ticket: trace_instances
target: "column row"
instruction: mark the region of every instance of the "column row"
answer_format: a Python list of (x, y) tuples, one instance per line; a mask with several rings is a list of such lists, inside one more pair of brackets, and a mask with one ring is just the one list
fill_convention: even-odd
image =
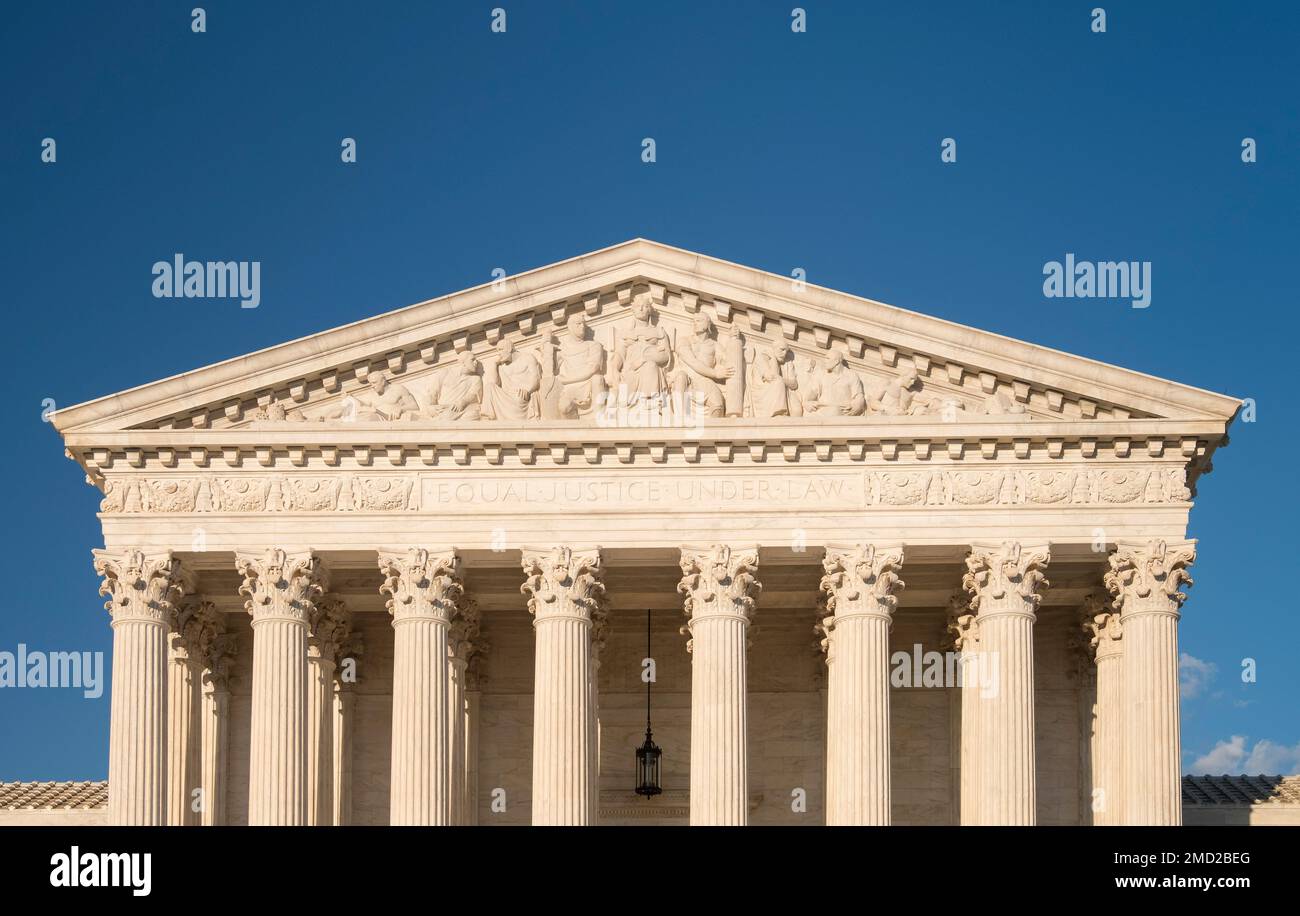
[[(114, 555), (95, 551), (115, 631), (110, 752), (110, 818), (113, 823), (223, 823), (228, 677), (234, 642), (211, 603), (193, 595), (194, 579), (173, 556), (130, 550)], [(328, 572), (320, 556), (272, 548), (235, 559), (254, 634), (249, 803), (250, 824), (332, 824), (349, 819), (353, 682), (336, 677), (340, 657), (359, 650), (344, 603), (328, 593)], [(1096, 665), (1092, 765), (1094, 823), (1177, 823), (1180, 818), (1176, 623), (1195, 550), (1192, 542), (1120, 544), (1109, 557), (1108, 598), (1091, 597), (1082, 618)], [(410, 548), (377, 552), (394, 633), (390, 815), (392, 824), (433, 825), (473, 823), (476, 817), (474, 659), (483, 651), (477, 606), (466, 596), (456, 551)], [(1036, 816), (1033, 623), (1047, 582), (1048, 545), (973, 545), (966, 559), (965, 597), (950, 604), (950, 629), (961, 660), (961, 822), (984, 824), (1033, 824)], [(607, 616), (601, 551), (560, 546), (522, 551), (523, 590), (535, 629), (533, 823), (559, 825), (596, 823), (599, 797), (598, 664)], [(828, 668), (826, 817), (829, 824), (889, 824), (891, 804), (889, 634), (904, 562), (904, 545), (859, 543), (826, 547), (819, 625)], [(681, 584), (691, 659), (690, 819), (700, 825), (742, 825), (748, 820), (747, 634), (759, 593), (757, 547), (681, 548)]]

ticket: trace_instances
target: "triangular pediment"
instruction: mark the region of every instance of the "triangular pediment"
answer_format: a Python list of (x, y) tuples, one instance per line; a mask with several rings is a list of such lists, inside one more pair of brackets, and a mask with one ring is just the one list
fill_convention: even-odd
[[(54, 423), (62, 433), (248, 428), (357, 419), (383, 422), (391, 405), (406, 423), (486, 423), (535, 419), (595, 424), (595, 389), (608, 390), (607, 403), (679, 395), (717, 417), (764, 420), (795, 416), (857, 416), (904, 421), (917, 416), (1009, 422), (1176, 419), (1229, 421), (1239, 406), (1238, 400), (831, 290), (644, 240), (633, 241), (259, 351), (56, 412)], [(502, 372), (502, 350), (516, 350)]]

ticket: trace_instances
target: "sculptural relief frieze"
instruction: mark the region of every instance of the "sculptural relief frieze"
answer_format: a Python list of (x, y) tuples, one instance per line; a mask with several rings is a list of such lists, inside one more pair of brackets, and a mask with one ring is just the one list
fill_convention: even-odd
[(955, 391), (922, 377), (914, 365), (901, 364), (882, 373), (852, 360), (844, 348), (823, 338), (816, 350), (794, 348), (782, 338), (729, 321), (720, 323), (704, 311), (664, 314), (644, 287), (632, 294), (627, 311), (594, 327), (583, 310), (571, 313), (558, 327), (525, 337), (522, 333), (494, 334), (489, 348), (476, 351), (463, 339), (429, 369), (400, 382), (383, 370), (358, 374), (359, 387), (317, 405), (300, 406), (274, 398), (247, 416), (255, 423), (438, 422), (573, 420), (608, 425), (674, 425), (715, 418), (852, 417), (926, 416), (953, 422), (986, 416), (1032, 418), (1023, 402), (1003, 383), (986, 386), (977, 394)]
[[(938, 468), (870, 469), (835, 477), (861, 481), (852, 488), (864, 505), (897, 508), (945, 506), (966, 507), (1022, 505), (1063, 506), (1183, 505), (1191, 501), (1184, 467), (1152, 466), (1121, 468), (1019, 469), (1015, 468), (963, 469)], [(106, 514), (392, 512), (419, 511), (426, 501), (431, 512), (445, 508), (450, 499), (439, 497), (440, 490), (422, 487), (419, 473), (365, 474), (342, 472), (332, 476), (307, 474), (221, 475), (151, 477), (143, 475), (107, 479), (100, 509)], [(779, 501), (788, 492), (790, 502), (805, 502), (819, 494), (794, 487), (804, 478), (795, 473), (761, 476), (734, 475), (737, 500), (750, 491)], [(678, 501), (692, 502), (692, 496), (671, 489), (679, 474), (653, 477), (601, 477), (568, 482), (585, 494), (606, 478), (635, 501), (638, 486), (650, 496), (664, 487)], [(558, 484), (537, 480), (525, 493), (552, 493)], [(703, 501), (713, 506), (730, 491), (723, 491)], [(541, 496), (515, 499), (521, 503), (547, 502)], [(585, 501), (612, 498), (603, 489)], [(493, 485), (498, 492), (512, 484), (513, 478)], [(524, 488), (529, 479), (519, 478), (518, 486)], [(683, 479), (700, 480), (695, 472)], [(485, 505), (499, 500), (483, 498)]]

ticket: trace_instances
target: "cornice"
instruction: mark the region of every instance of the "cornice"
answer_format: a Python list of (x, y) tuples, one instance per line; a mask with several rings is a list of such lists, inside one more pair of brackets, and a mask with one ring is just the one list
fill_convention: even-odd
[(237, 421), (271, 400), (304, 403), (316, 392), (336, 392), (347, 380), (363, 383), (370, 372), (381, 368), (400, 376), (410, 364), (437, 365), (441, 355), (496, 343), (507, 333), (533, 338), (577, 310), (595, 316), (608, 308), (628, 305), (634, 285), (647, 285), (656, 304), (691, 313), (707, 305), (723, 324), (762, 333), (766, 327), (781, 338), (824, 351), (834, 344), (854, 358), (893, 369), (902, 360), (924, 376), (937, 371), (958, 385), (964, 377), (982, 392), (1005, 391), (1017, 402), (1041, 402), (1058, 414), (1066, 402), (1084, 416), (1118, 415), (1193, 416), (1229, 421), (1240, 404), (1237, 400), (810, 284), (795, 291), (791, 279), (640, 239), (340, 327), (57, 412), (52, 421), (64, 434), (95, 428), (206, 425), (213, 418)]

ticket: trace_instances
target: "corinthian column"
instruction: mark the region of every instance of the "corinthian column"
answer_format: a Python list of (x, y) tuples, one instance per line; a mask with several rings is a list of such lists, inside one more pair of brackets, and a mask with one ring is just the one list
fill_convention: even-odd
[(746, 825), (748, 816), (747, 680), (746, 664), (747, 630), (761, 586), (754, 575), (758, 566), (758, 547), (739, 548), (717, 545), (702, 549), (682, 547), (680, 565), (683, 575), (677, 591), (683, 595), (689, 630), (688, 650), (692, 655), (692, 684), (690, 778), (690, 824), (695, 825)]
[(903, 547), (866, 545), (826, 546), (820, 590), (827, 595), (827, 617), (822, 620), (827, 642), (828, 682), (826, 824), (831, 825), (888, 825), (891, 821), (889, 635), (897, 591), (905, 586), (897, 574), (903, 563)]
[(1123, 824), (1123, 770), (1122, 641), (1122, 627), (1119, 614), (1106, 597), (1090, 595), (1085, 598), (1082, 613), (1082, 627), (1088, 639), (1088, 654), (1094, 661), (1095, 696), (1090, 748), (1092, 777), (1091, 806), (1091, 823), (1098, 826)]
[(959, 800), (959, 823), (966, 826), (979, 825), (979, 777), (980, 737), (979, 722), (980, 700), (980, 677), (978, 629), (975, 612), (971, 609), (969, 597), (959, 592), (949, 599), (947, 628), (953, 647), (959, 654), (960, 697)]
[(478, 634), (480, 613), (475, 599), (467, 598), (461, 602), (452, 618), (449, 634), (449, 653), (448, 657), (450, 681), (449, 700), (449, 732), (451, 823), (455, 825), (467, 825), (466, 772), (466, 740), (467, 666), (473, 643)]
[(335, 595), (327, 595), (315, 604), (310, 615), (307, 645), (308, 684), (307, 703), (307, 823), (311, 826), (332, 826), (334, 819), (334, 689), (334, 677), (340, 645), (348, 638), (350, 629), (350, 614), (342, 599)]
[(481, 634), (471, 645), (466, 672), (466, 697), (465, 714), (466, 754), (464, 764), (465, 774), (465, 824), (478, 826), (478, 775), (480, 707), (483, 683), (486, 679), (485, 670), (485, 655), (489, 648), (488, 644)]
[(249, 825), (305, 825), (308, 819), (307, 794), (308, 755), (307, 728), (308, 676), (307, 661), (308, 622), (329, 580), (322, 559), (310, 551), (290, 555), (280, 548), (270, 548), (260, 553), (239, 553), (235, 565), (243, 580), (239, 591), (251, 616), (254, 636), (249, 805)]
[(236, 652), (236, 635), (226, 631), (221, 615), (208, 603), (202, 612), (203, 628), (200, 644), (202, 671), (200, 726), (200, 778), (202, 789), (202, 802), (200, 822), (204, 827), (227, 824), (226, 798), (229, 712), (229, 670)]
[(608, 604), (602, 595), (593, 612), (591, 665), (589, 669), (588, 696), (589, 733), (591, 737), (588, 770), (590, 790), (589, 795), (590, 824), (599, 823), (601, 742), (602, 735), (599, 708), (599, 674), (602, 654), (608, 637)]
[(404, 552), (382, 552), (378, 563), (386, 579), (380, 591), (391, 596), (386, 604), (393, 618), (394, 642), (392, 769), (390, 800), (390, 823), (394, 825), (424, 825), (445, 826), (452, 823), (450, 728), (449, 626), (463, 592), (460, 574), (460, 560), (453, 549), (437, 554), (422, 548), (412, 548)]
[(590, 683), (592, 616), (603, 590), (600, 550), (575, 551), (565, 546), (544, 550), (523, 550), (522, 567), (527, 578), (521, 590), (530, 596), (527, 604), (533, 616), (536, 642), (532, 803), (532, 823), (536, 825), (587, 825), (592, 823), (590, 772), (593, 736), (590, 712)]
[(974, 546), (966, 561), (968, 570), (962, 585), (971, 595), (979, 629), (979, 660), (984, 674), (992, 676), (992, 683), (980, 693), (979, 817), (984, 825), (1034, 825), (1036, 817), (1033, 626), (1041, 591), (1050, 585), (1043, 572), (1051, 558), (1047, 545), (1023, 547), (1014, 541), (998, 546)]
[(1177, 627), (1184, 596), (1179, 587), (1193, 584), (1185, 569), (1195, 562), (1195, 541), (1151, 541), (1144, 544), (1119, 544), (1110, 556), (1105, 582), (1119, 611), (1125, 645), (1121, 663), (1122, 681), (1124, 778), (1122, 783), (1126, 825), (1178, 825), (1182, 822), (1179, 749), (1180, 741)]
[(93, 550), (95, 572), (104, 578), (99, 591), (112, 618), (113, 648), (109, 776), (109, 823), (116, 825), (164, 825), (167, 813), (166, 694), (168, 654), (168, 618), (183, 595), (192, 588), (192, 581), (169, 551), (147, 556), (136, 548), (117, 553)]
[(352, 779), (353, 737), (355, 729), (356, 684), (358, 673), (358, 657), (364, 653), (364, 642), (360, 634), (350, 630), (339, 650), (339, 664), (335, 667), (333, 716), (333, 774), (333, 822), (335, 826), (350, 825), (353, 819), (352, 802)]
[(199, 824), (202, 799), (196, 797), (196, 789), (201, 796), (200, 744), (201, 736), (202, 667), (199, 647), (204, 625), (202, 614), (210, 615), (216, 612), (210, 603), (191, 599), (181, 602), (169, 617), (168, 709), (168, 826), (193, 826)]

